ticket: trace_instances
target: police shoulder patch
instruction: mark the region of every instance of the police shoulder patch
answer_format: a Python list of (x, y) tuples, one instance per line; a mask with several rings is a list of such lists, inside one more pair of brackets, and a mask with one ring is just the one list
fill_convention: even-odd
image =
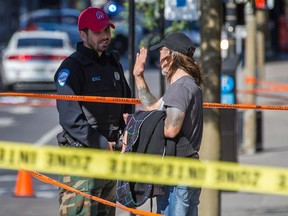
[(61, 69), (58, 74), (57, 81), (60, 87), (61, 86), (65, 86), (67, 80), (70, 74), (70, 70), (65, 68), (63, 69)]

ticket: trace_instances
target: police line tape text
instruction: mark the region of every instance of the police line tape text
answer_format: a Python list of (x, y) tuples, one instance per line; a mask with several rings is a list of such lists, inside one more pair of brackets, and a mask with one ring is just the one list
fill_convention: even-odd
[(24, 169), (56, 174), (64, 174), (75, 175), (106, 179), (122, 179), (124, 180), (159, 184), (174, 185), (178, 184), (196, 187), (203, 187), (236, 191), (245, 191), (288, 195), (288, 169), (281, 168), (244, 165), (233, 163), (202, 161), (194, 159), (167, 157), (163, 158), (155, 155), (144, 155), (131, 153), (122, 155), (117, 152), (110, 152), (99, 150), (72, 148), (62, 148), (50, 146), (41, 147), (37, 147), (30, 145), (0, 141), (0, 168), (9, 169)]

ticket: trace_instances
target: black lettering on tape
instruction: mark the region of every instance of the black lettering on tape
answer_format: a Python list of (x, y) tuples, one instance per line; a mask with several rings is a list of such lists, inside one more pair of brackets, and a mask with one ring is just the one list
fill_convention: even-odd
[(217, 169), (217, 174), (216, 178), (218, 182), (225, 183), (225, 182), (229, 183), (233, 183), (243, 185), (257, 186), (258, 181), (260, 177), (260, 173), (256, 171), (235, 171), (231, 170)]
[(110, 169), (111, 174), (112, 173), (116, 173), (117, 171), (117, 160), (112, 158), (110, 161), (110, 167), (109, 165)]
[(121, 161), (121, 164), (118, 164), (122, 166), (120, 166), (121, 168), (121, 172), (122, 174), (126, 174), (127, 172), (127, 162), (125, 161)]
[(154, 165), (156, 164), (145, 162), (139, 162), (122, 160), (118, 161), (114, 159), (112, 159), (109, 164), (110, 170), (110, 172), (122, 174), (120, 175), (129, 175), (129, 174), (137, 176), (156, 176), (162, 175), (164, 169), (162, 165), (158, 164)]
[(15, 156), (14, 158), (15, 154), (15, 152), (16, 151), (13, 150), (9, 151), (8, 155), (9, 161), (10, 164), (14, 164), (15, 162)]
[(183, 179), (183, 168), (184, 167), (180, 166), (178, 168), (178, 178), (179, 180)]
[(216, 174), (217, 172), (216, 179), (218, 182), (222, 182), (227, 181), (226, 179), (228, 178), (226, 174), (225, 176), (226, 171), (225, 173), (224, 170), (218, 169), (216, 169)]
[(48, 153), (48, 159), (47, 163), (48, 163), (50, 167), (69, 167), (75, 169), (87, 170), (92, 158), (89, 156), (82, 157), (78, 155), (64, 155)]
[(115, 159), (112, 158), (110, 161), (109, 168), (110, 166), (110, 172), (114, 174), (124, 175), (127, 174), (128, 167), (126, 166), (128, 166), (128, 162), (125, 160), (119, 160), (119, 161)]
[(259, 172), (254, 172), (252, 178), (252, 184), (253, 186), (257, 186), (259, 179), (261, 175)]
[(77, 155), (71, 155), (71, 156), (67, 158), (68, 164), (70, 167), (75, 168), (76, 168), (80, 165), (82, 165), (81, 162), (81, 157)]
[(132, 172), (144, 176), (148, 175), (151, 176), (151, 175), (153, 176), (157, 175), (155, 176), (161, 175), (162, 171), (162, 166), (160, 165), (156, 165), (151, 163), (145, 162), (142, 162), (138, 163), (133, 163), (132, 166)]
[(174, 166), (172, 164), (168, 164), (167, 167), (167, 177), (172, 177), (174, 173)]
[(4, 155), (5, 151), (3, 148), (0, 148), (0, 161), (4, 161), (4, 159), (5, 153)]
[(279, 190), (287, 190), (288, 188), (288, 180), (286, 176), (281, 174), (279, 177), (279, 181), (278, 186)]
[(23, 164), (35, 164), (36, 162), (37, 155), (36, 152), (26, 151), (21, 151), (20, 150), (19, 155), (18, 163)]
[(25, 150), (20, 151), (13, 149), (12, 149), (8, 151), (3, 148), (1, 149), (0, 150), (0, 161), (4, 161), (12, 165), (32, 165), (36, 164), (37, 156), (36, 152), (32, 151), (23, 151)]
[(89, 156), (87, 156), (83, 158), (85, 162), (82, 164), (84, 165), (82, 165), (84, 170), (88, 170), (88, 168), (92, 160), (93, 159)]
[(190, 178), (197, 179), (203, 179), (203, 180), (205, 179), (206, 171), (204, 168), (191, 167), (190, 166), (188, 170), (189, 176)]

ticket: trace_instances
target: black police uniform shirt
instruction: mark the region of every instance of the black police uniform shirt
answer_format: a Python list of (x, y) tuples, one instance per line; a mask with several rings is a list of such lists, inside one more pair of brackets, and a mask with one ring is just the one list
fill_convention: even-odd
[[(82, 43), (78, 43), (76, 51), (66, 59), (62, 63), (55, 74), (54, 79), (58, 94), (63, 95), (77, 95), (115, 97), (131, 97), (131, 92), (124, 75), (120, 64), (118, 64), (111, 54), (105, 52), (99, 57), (98, 53), (91, 49), (84, 47)], [(71, 136), (85, 145), (98, 148), (99, 143), (104, 137), (110, 141), (117, 141), (110, 137), (111, 132), (118, 130), (121, 123), (123, 123), (123, 113), (131, 113), (132, 109), (131, 105), (114, 104), (110, 103), (87, 102), (64, 100), (57, 100), (57, 107), (59, 114), (59, 122), (63, 129)]]

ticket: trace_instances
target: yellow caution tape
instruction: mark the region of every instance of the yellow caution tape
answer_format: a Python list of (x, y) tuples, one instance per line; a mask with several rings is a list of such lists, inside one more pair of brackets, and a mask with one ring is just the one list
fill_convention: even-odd
[(120, 179), (132, 181), (171, 185), (179, 184), (196, 187), (203, 187), (222, 190), (241, 191), (276, 194), (283, 195), (288, 195), (288, 169), (270, 167), (243, 165), (236, 163), (221, 162), (201, 161), (193, 159), (184, 158), (166, 157), (163, 158), (158, 156), (130, 153), (121, 154), (118, 152), (112, 152), (100, 150), (73, 148), (62, 148), (50, 146), (38, 147), (25, 143), (2, 142), (0, 144), (0, 168), (9, 169), (23, 169), (55, 174), (66, 174), (91, 177), (106, 179)]

